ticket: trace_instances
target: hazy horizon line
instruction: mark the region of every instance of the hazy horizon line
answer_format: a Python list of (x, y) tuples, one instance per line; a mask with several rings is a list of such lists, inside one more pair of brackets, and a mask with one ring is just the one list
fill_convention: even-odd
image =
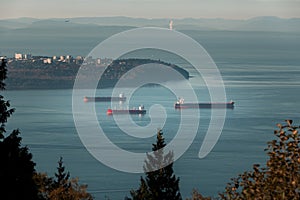
[(154, 18), (142, 17), (135, 17), (131, 16), (115, 15), (111, 16), (107, 15), (108, 16), (82, 16), (62, 17), (31, 17), (27, 16), (11, 18), (12, 17), (4, 18), (0, 18), (0, 20), (8, 20), (27, 19), (35, 19), (39, 20), (54, 19), (65, 19), (84, 18), (116, 18), (121, 17), (125, 18), (138, 19), (157, 20), (164, 19), (175, 20), (194, 19), (213, 19), (232, 20), (244, 20), (244, 21), (257, 18), (264, 17), (270, 17), (281, 19), (300, 19), (300, 17), (283, 17), (272, 15), (263, 15), (255, 16), (247, 18), (236, 18), (216, 17), (177, 17), (173, 18), (163, 17)]

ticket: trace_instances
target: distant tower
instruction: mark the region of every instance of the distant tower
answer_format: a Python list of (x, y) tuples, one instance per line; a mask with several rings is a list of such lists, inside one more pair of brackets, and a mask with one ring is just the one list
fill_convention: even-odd
[(173, 22), (174, 21), (170, 20), (169, 25), (169, 29), (172, 30), (173, 30)]

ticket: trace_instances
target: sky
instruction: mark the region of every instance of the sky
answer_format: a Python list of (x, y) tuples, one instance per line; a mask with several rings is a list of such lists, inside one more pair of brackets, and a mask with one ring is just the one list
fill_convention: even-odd
[(0, 19), (25, 17), (42, 18), (61, 18), (84, 17), (124, 16), (139, 18), (214, 18), (237, 19), (247, 19), (259, 16), (275, 16), (283, 18), (300, 18), (300, 0), (1, 0), (0, 4), (1, 6)]

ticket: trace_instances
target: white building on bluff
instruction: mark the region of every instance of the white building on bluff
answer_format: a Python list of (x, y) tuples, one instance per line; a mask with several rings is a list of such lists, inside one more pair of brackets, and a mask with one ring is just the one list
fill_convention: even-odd
[(50, 58), (46, 58), (48, 59), (44, 59), (43, 62), (45, 64), (51, 64), (52, 63), (52, 59)]
[(23, 59), (23, 55), (20, 53), (15, 53), (15, 59), (18, 60), (22, 60)]
[(13, 57), (17, 60), (28, 60), (32, 58), (31, 54), (27, 54), (15, 53), (15, 57)]

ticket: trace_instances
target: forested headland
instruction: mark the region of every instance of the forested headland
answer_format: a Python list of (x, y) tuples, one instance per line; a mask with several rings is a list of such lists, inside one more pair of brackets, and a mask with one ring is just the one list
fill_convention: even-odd
[[(106, 88), (113, 87), (124, 74), (135, 67), (146, 64), (158, 64), (171, 67), (180, 73), (184, 78), (189, 79), (189, 73), (184, 69), (176, 65), (157, 60), (145, 59), (119, 59), (111, 62), (105, 69), (106, 65), (86, 62), (81, 63), (69, 62), (54, 62), (50, 64), (41, 62), (22, 61), (14, 60), (11, 61), (8, 66), (8, 78), (6, 81), (7, 89), (72, 89), (78, 71), (81, 66), (88, 73), (81, 74), (83, 80), (87, 83), (81, 87), (85, 88), (89, 88), (89, 82), (95, 80), (100, 80), (98, 87), (101, 88)], [(97, 71), (106, 69), (101, 78), (97, 76)], [(166, 79), (172, 80), (172, 76)]]

